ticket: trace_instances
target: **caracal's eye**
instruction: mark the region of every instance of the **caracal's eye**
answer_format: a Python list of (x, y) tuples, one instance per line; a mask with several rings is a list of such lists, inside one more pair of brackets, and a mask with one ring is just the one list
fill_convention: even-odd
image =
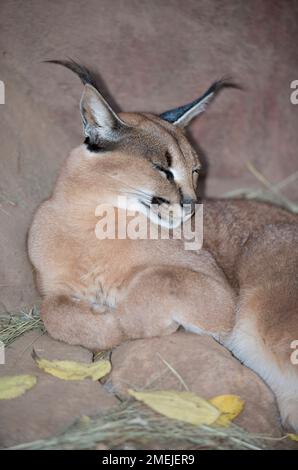
[(192, 170), (193, 178), (196, 179), (198, 178), (200, 170), (200, 167), (196, 167), (198, 168), (195, 168)]
[(166, 179), (170, 181), (174, 181), (174, 176), (171, 170), (165, 168), (158, 164), (153, 164), (154, 168), (160, 172)]

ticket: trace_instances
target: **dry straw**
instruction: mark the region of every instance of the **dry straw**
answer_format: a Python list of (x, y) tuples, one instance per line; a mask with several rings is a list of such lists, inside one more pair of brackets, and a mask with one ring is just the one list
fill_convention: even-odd
[(92, 419), (84, 417), (71, 428), (64, 433), (54, 437), (12, 447), (11, 449), (30, 449), (34, 450), (47, 449), (120, 449), (128, 448), (133, 449), (161, 448), (166, 449), (180, 448), (187, 449), (208, 449), (231, 450), (235, 449), (252, 450), (259, 450), (269, 448), (269, 442), (280, 442), (280, 438), (265, 438), (261, 436), (251, 434), (234, 425), (226, 428), (204, 426), (198, 427), (167, 418), (157, 414), (139, 404), (125, 402), (107, 413)]
[(36, 329), (40, 329), (41, 331), (45, 331), (44, 327), (39, 315), (39, 311), (37, 307), (34, 307), (28, 310), (25, 309), (15, 313), (5, 312), (0, 314), (0, 339), (6, 346), (10, 344), (14, 341), (20, 336), (25, 333)]

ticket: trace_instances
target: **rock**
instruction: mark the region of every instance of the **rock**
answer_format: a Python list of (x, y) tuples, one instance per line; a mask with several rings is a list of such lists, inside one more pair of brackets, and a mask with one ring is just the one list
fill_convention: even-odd
[[(160, 338), (154, 338), (125, 343), (116, 349), (112, 354), (112, 372), (108, 379), (106, 386), (123, 398), (128, 396), (127, 389), (132, 388), (137, 390), (154, 389), (167, 389), (184, 390), (183, 380), (190, 390), (208, 399), (216, 395), (229, 394), (236, 394), (245, 400), (245, 409), (234, 422), (251, 432), (259, 432), (279, 436), (281, 431), (279, 423), (279, 415), (273, 394), (263, 381), (253, 372), (244, 366), (225, 349), (211, 338), (180, 331), (172, 335)], [(180, 380), (165, 363), (165, 361), (173, 368), (180, 377)]]
[(109, 394), (99, 382), (95, 382), (88, 379), (81, 381), (64, 381), (50, 375), (39, 369), (31, 357), (32, 347), (42, 357), (50, 359), (63, 359), (90, 363), (93, 355), (87, 350), (81, 347), (68, 345), (51, 339), (47, 334), (41, 335), (40, 331), (35, 331), (24, 334), (6, 349), (6, 364), (0, 366), (0, 376), (7, 375), (30, 374), (37, 376), (37, 384), (23, 395), (14, 399), (0, 401), (0, 447), (6, 447), (48, 437), (62, 432), (80, 417), (84, 415), (95, 415), (112, 407), (119, 402), (113, 395)]

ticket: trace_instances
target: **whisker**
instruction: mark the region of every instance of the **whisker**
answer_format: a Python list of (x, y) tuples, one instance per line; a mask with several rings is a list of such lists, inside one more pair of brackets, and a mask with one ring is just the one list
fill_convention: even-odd
[(120, 190), (119, 193), (124, 194), (130, 196), (134, 196), (151, 203), (151, 196), (146, 196), (141, 193), (136, 192), (126, 191)]
[(150, 195), (144, 191), (143, 191), (140, 189), (136, 188), (132, 186), (127, 183), (124, 182), (114, 176), (113, 176), (106, 174), (104, 175), (119, 182), (123, 185), (126, 186), (136, 192), (145, 195), (143, 196), (151, 197), (151, 195)]

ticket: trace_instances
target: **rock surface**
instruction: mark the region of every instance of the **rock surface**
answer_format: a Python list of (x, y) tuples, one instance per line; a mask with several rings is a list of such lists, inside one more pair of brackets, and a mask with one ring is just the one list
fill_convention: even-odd
[(116, 405), (118, 401), (113, 395), (109, 394), (99, 382), (87, 379), (80, 381), (65, 381), (52, 376), (39, 369), (31, 357), (32, 347), (42, 357), (49, 359), (63, 359), (89, 363), (92, 359), (92, 354), (84, 348), (68, 345), (54, 340), (45, 334), (41, 336), (40, 331), (34, 331), (24, 335), (18, 339), (10, 346), (6, 348), (6, 364), (0, 366), (0, 377), (4, 375), (30, 374), (37, 376), (37, 384), (20, 397), (9, 400), (0, 400), (0, 447), (6, 447), (48, 437), (62, 432), (75, 421), (84, 415), (95, 415)]
[[(112, 353), (112, 372), (108, 379), (106, 386), (123, 398), (128, 396), (127, 389), (144, 390), (148, 389), (155, 390), (169, 389), (184, 390), (183, 381), (190, 390), (208, 399), (218, 395), (227, 394), (237, 394), (245, 401), (245, 409), (234, 422), (251, 432), (257, 432), (269, 434), (280, 435), (280, 428), (277, 408), (273, 394), (261, 379), (253, 372), (244, 366), (224, 348), (210, 338), (180, 331), (172, 335), (161, 338), (147, 339), (124, 343)], [(170, 367), (174, 369), (180, 378), (171, 371)]]

